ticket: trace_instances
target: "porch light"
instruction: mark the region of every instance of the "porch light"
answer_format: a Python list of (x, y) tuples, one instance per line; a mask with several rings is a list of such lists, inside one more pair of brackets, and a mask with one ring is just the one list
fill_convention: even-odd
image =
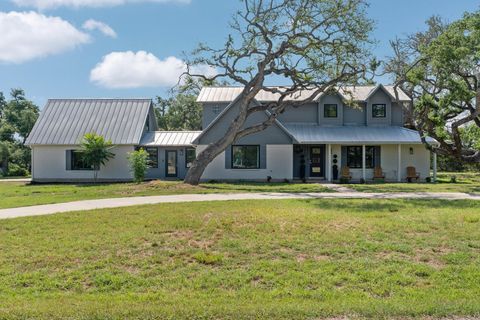
[(413, 147), (410, 147), (409, 149), (410, 155), (413, 155), (414, 154), (414, 150)]

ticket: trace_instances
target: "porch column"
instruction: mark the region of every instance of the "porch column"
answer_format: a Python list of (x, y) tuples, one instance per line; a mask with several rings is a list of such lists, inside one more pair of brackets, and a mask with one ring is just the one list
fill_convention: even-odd
[(436, 182), (437, 180), (437, 154), (434, 150), (433, 155), (433, 182)]
[(401, 180), (402, 175), (401, 168), (401, 144), (399, 144), (398, 147), (398, 158), (397, 175), (397, 181), (400, 182), (401, 182), (402, 178)]
[(327, 147), (327, 172), (326, 170), (327, 176), (327, 181), (330, 182), (332, 181), (332, 169), (331, 171), (332, 165), (331, 166), (332, 158), (332, 153), (331, 144), (328, 144)]
[(366, 146), (364, 145), (362, 145), (362, 176), (364, 181), (366, 181)]

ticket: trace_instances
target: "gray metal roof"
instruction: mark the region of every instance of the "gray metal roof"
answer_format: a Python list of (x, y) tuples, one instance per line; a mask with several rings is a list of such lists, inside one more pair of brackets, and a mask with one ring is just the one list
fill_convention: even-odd
[[(395, 126), (330, 126), (307, 125), (297, 124), (285, 124), (284, 122), (283, 126), (294, 138), (297, 142), (302, 144), (323, 143), (355, 144), (360, 143), (385, 144), (421, 144), (420, 134), (417, 131), (406, 128)], [(435, 143), (435, 140), (429, 138), (426, 140), (430, 143)]]
[[(203, 87), (197, 99), (197, 102), (232, 102), (242, 91), (244, 87)], [(358, 101), (365, 101), (378, 89), (383, 88), (392, 98), (396, 99), (396, 94), (393, 86), (375, 85), (371, 85), (369, 86), (349, 86), (338, 89), (339, 94), (346, 99), (352, 99)], [(256, 97), (256, 101), (263, 102), (274, 101), (278, 99), (279, 95), (266, 91), (260, 91)], [(306, 99), (310, 97), (314, 90), (304, 90), (287, 99), (293, 100), (293, 101)], [(397, 90), (399, 101), (409, 101), (411, 100), (405, 92), (404, 93), (399, 87)], [(323, 95), (321, 94), (314, 99), (317, 100)], [(282, 89), (282, 87), (273, 87), (275, 88)]]
[(79, 144), (86, 133), (94, 133), (102, 136), (116, 145), (124, 145), (139, 144), (152, 101), (148, 99), (50, 99), (47, 103), (35, 125), (26, 141), (26, 145), (72, 145)]
[(193, 141), (200, 135), (201, 131), (157, 131), (153, 132), (146, 132), (143, 136), (140, 142), (140, 145), (145, 146), (191, 146)]

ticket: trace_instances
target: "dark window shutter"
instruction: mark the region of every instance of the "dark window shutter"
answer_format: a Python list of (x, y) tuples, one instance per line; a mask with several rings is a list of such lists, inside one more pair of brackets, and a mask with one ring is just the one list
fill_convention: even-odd
[(266, 161), (267, 154), (266, 145), (261, 145), (259, 150), (260, 154), (259, 156), (260, 158), (260, 169), (266, 169)]
[(66, 150), (66, 170), (72, 170), (72, 150)]
[(232, 153), (232, 149), (230, 144), (225, 150), (225, 169), (231, 169), (231, 165), (232, 157), (231, 159)]
[(382, 167), (381, 166), (381, 148), (382, 147), (379, 146), (375, 147), (375, 152), (374, 163), (375, 161), (374, 166)]
[(343, 146), (341, 148), (341, 167), (346, 166), (347, 162), (347, 147)]

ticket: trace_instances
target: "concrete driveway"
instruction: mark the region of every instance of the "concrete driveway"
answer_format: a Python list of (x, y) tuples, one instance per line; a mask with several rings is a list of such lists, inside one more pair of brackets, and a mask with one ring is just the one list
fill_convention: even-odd
[(0, 209), (0, 219), (45, 215), (66, 212), (100, 209), (164, 203), (176, 203), (189, 202), (212, 201), (253, 200), (265, 200), (272, 199), (276, 200), (289, 199), (426, 199), (449, 200), (480, 200), (480, 195), (475, 195), (463, 193), (372, 193), (346, 192), (338, 192), (336, 193), (249, 193), (227, 194), (192, 194), (136, 197), (105, 199), (87, 200), (56, 204), (40, 205), (25, 207), (5, 209)]

